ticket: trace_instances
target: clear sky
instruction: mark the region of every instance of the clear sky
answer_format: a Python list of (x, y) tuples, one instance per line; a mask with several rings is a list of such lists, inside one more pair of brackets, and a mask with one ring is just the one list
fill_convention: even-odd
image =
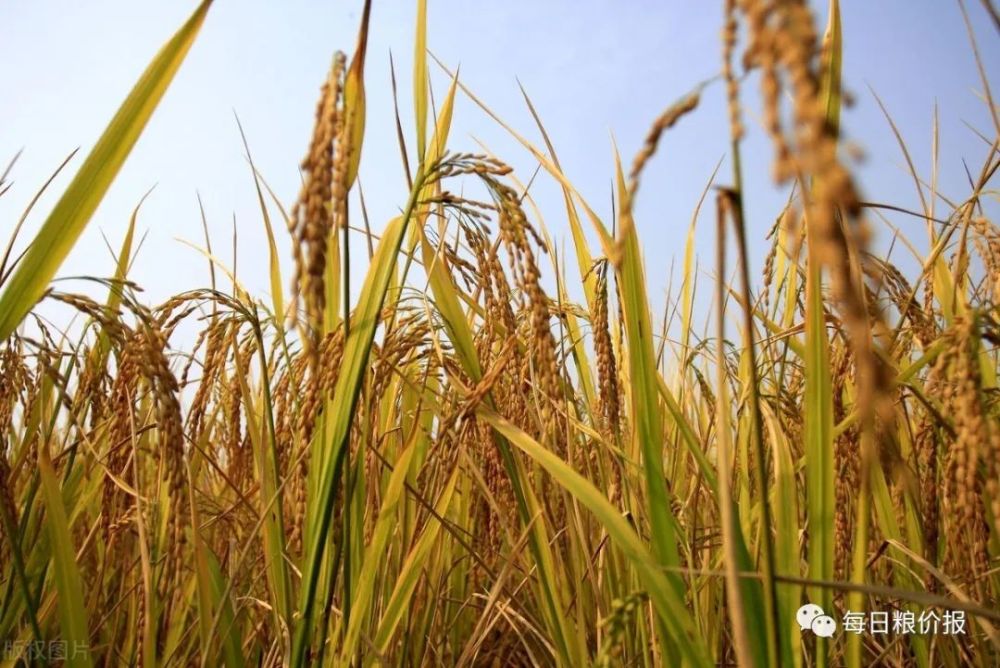
[[(297, 196), (299, 162), (307, 146), (317, 94), (334, 50), (353, 51), (361, 0), (217, 0), (192, 51), (114, 185), (60, 275), (111, 275), (114, 267), (101, 233), (117, 248), (127, 227), (129, 215), (144, 192), (156, 184), (138, 219), (148, 237), (131, 277), (145, 287), (151, 300), (208, 283), (204, 259), (175, 238), (201, 243), (202, 233), (195, 192), (202, 193), (217, 254), (229, 258), (234, 215), (239, 236), (239, 277), (257, 295), (267, 294), (266, 244), (253, 185), (233, 115), (235, 108), (245, 127), (256, 164), (287, 205)], [(451, 66), (461, 65), (461, 78), (500, 115), (533, 140), (541, 141), (516, 86), (519, 78), (541, 114), (569, 177), (599, 213), (610, 211), (611, 135), (629, 162), (654, 118), (670, 103), (720, 70), (721, 1), (655, 0), (429, 0), (429, 48)], [(54, 168), (76, 146), (87, 152), (150, 59), (195, 7), (196, 1), (8, 0), (0, 4), (0, 161), (4, 164), (23, 146), (13, 190), (0, 199), (0, 241), (5, 241), (25, 204)], [(843, 119), (846, 135), (865, 148), (868, 158), (859, 171), (865, 197), (911, 208), (920, 206), (910, 175), (869, 86), (881, 96), (909, 144), (919, 171), (929, 179), (933, 106), (937, 103), (940, 115), (942, 191), (957, 197), (965, 194), (963, 159), (977, 172), (988, 148), (965, 123), (993, 137), (969, 40), (957, 2), (946, 0), (842, 0), (845, 37), (845, 83), (857, 100)], [(699, 110), (670, 132), (645, 176), (637, 213), (652, 293), (662, 299), (673, 257), (681, 258), (685, 233), (697, 197), (728, 145), (722, 86), (709, 87)], [(368, 119), (360, 176), (376, 231), (405, 203), (406, 191), (397, 148), (389, 82), (389, 52), (394, 55), (400, 87), (403, 122), (413, 152), (411, 78), (415, 1), (375, 0), (367, 63)], [(751, 237), (762, 238), (784, 200), (769, 184), (770, 150), (751, 115), (745, 159)], [(455, 150), (478, 150), (474, 137), (515, 166), (524, 181), (534, 172), (530, 156), (464, 98), (457, 106), (450, 145)], [(534, 188), (552, 234), (571, 249), (560, 196), (551, 179), (542, 178)], [(1000, 62), (1000, 39), (978, 0), (966, 1), (987, 68)], [(35, 231), (82, 160), (82, 151), (34, 211), (24, 241)], [(704, 212), (698, 239), (700, 255), (710, 264), (711, 217)], [(895, 215), (893, 220), (920, 241), (924, 227), (915, 220)], [(440, 101), (448, 81), (433, 68), (434, 92)], [(282, 233), (282, 259), (291, 259)]]

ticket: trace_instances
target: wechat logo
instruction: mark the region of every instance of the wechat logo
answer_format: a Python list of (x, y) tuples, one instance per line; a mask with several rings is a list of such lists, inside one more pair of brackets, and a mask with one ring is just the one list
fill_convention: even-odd
[(799, 608), (796, 614), (796, 619), (802, 631), (809, 630), (819, 637), (828, 638), (832, 637), (836, 631), (837, 627), (836, 621), (830, 616), (826, 614), (820, 606), (813, 604), (805, 604)]

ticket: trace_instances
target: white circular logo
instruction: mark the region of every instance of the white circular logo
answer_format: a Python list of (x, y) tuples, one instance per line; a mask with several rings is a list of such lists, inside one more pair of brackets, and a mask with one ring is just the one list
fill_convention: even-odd
[(799, 608), (796, 614), (796, 618), (801, 630), (808, 630), (812, 628), (812, 624), (815, 619), (825, 614), (822, 608), (816, 604), (807, 603)]
[(819, 637), (828, 638), (833, 636), (837, 627), (836, 621), (832, 617), (822, 614), (813, 619), (810, 629)]

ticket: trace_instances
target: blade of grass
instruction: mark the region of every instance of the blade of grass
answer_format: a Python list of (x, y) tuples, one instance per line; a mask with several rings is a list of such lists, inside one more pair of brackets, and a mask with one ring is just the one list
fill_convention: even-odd
[(661, 569), (658, 559), (651, 555), (621, 512), (613, 506), (601, 492), (552, 452), (541, 445), (517, 427), (498, 415), (481, 403), (476, 410), (477, 415), (488, 422), (510, 442), (540, 465), (567, 491), (594, 514), (633, 565), (651, 600), (660, 622), (668, 631), (676, 653), (667, 656), (681, 656), (687, 666), (712, 666), (702, 640), (696, 636), (694, 623), (684, 603), (683, 595), (678, 595), (667, 574)]
[(192, 45), (204, 20), (212, 0), (204, 0), (188, 20), (152, 61), (120, 108), (41, 228), (0, 296), (0, 341), (8, 338), (40, 297), (77, 240), (131, 151)]
[(725, 193), (720, 192), (717, 207), (717, 252), (716, 305), (718, 310), (716, 320), (716, 364), (717, 380), (716, 397), (718, 421), (716, 427), (717, 437), (717, 467), (719, 474), (719, 502), (727, 607), (732, 627), (734, 651), (741, 666), (763, 665), (767, 660), (766, 648), (756, 633), (751, 637), (752, 630), (749, 620), (755, 618), (753, 596), (739, 576), (742, 567), (746, 562), (744, 556), (745, 548), (733, 494), (732, 459), (733, 442), (732, 427), (729, 423), (730, 406), (728, 368), (726, 361), (725, 314), (726, 299), (725, 266), (726, 253), (725, 224), (728, 211)]
[[(834, 511), (835, 507), (834, 474), (833, 402), (829, 344), (823, 298), (821, 263), (814, 228), (806, 221), (807, 258), (805, 334), (806, 338), (804, 414), (805, 428), (805, 460), (809, 533), (808, 556), (810, 579), (822, 581), (834, 580)], [(829, 23), (827, 31), (822, 84), (828, 123), (835, 129), (839, 122), (841, 43), (838, 0), (831, 0), (829, 7)], [(831, 591), (814, 586), (809, 593), (809, 600), (825, 610), (832, 609)], [(829, 640), (817, 638), (816, 664), (822, 668), (827, 664)]]
[[(757, 367), (757, 357), (747, 244), (741, 203), (734, 203), (733, 198), (738, 202), (741, 196), (739, 192), (731, 192), (724, 195), (731, 201), (728, 205), (736, 232), (737, 251), (740, 262), (740, 276), (745, 352), (747, 359), (744, 384), (748, 391), (750, 408), (750, 439), (754, 453), (762, 525), (760, 545), (765, 624), (766, 628), (765, 642), (768, 664), (779, 666), (791, 659), (790, 651), (783, 657), (779, 650), (779, 627), (777, 594), (774, 578), (775, 568), (772, 544), (772, 524), (768, 488), (766, 455), (764, 445), (760, 392), (760, 380)], [(718, 275), (721, 282), (723, 273)]]
[[(278, 493), (279, 481), (269, 394), (265, 378), (264, 386), (266, 395), (262, 415), (255, 409), (253, 393), (247, 380), (250, 376), (249, 361), (242, 359), (234, 332), (231, 340), (236, 366), (236, 374), (246, 415), (247, 427), (263, 498), (270, 499)], [(266, 511), (266, 520), (262, 526), (262, 535), (266, 574), (277, 623), (290, 624), (292, 610), (290, 577), (286, 565), (284, 521), (280, 504), (272, 504)], [(262, 336), (258, 329), (259, 350), (263, 356)], [(267, 374), (266, 365), (261, 373)]]
[[(13, 267), (8, 267), (16, 240), (28, 216), (38, 201), (50, 185), (80, 149), (78, 148), (72, 151), (49, 177), (39, 190), (35, 194), (23, 212), (10, 236), (2, 258), (0, 262), (0, 287), (4, 284), (9, 273), (13, 271)], [(12, 162), (8, 169), (14, 167)], [(14, 160), (20, 155), (20, 150)]]
[(372, 0), (365, 0), (356, 49), (346, 76), (344, 92), (344, 105), (349, 126), (350, 146), (350, 157), (348, 165), (346, 187), (349, 191), (357, 178), (361, 158), (366, 118), (366, 101), (364, 81), (364, 71)]
[(46, 448), (42, 446), (38, 453), (38, 468), (47, 516), (45, 523), (51, 543), (54, 579), (59, 601), (58, 605), (62, 640), (75, 651), (67, 652), (67, 663), (71, 666), (90, 667), (92, 663), (89, 648), (89, 630), (88, 615), (83, 603), (82, 586), (63, 498), (58, 480)]
[[(642, 451), (645, 482), (655, 555), (662, 564), (668, 566), (679, 566), (676, 521), (671, 513), (664, 475), (662, 446), (663, 437), (658, 400), (657, 373), (644, 272), (641, 262), (638, 238), (634, 224), (620, 225), (625, 232), (623, 243), (623, 262), (616, 268), (621, 294), (621, 304), (628, 343), (628, 363), (632, 387), (633, 413), (637, 440)], [(620, 217), (631, 217), (627, 188), (619, 157), (615, 153), (619, 197), (622, 203)], [(678, 595), (683, 593), (683, 582), (675, 575), (668, 576)]]
[(234, 616), (230, 600), (222, 597), (225, 587), (217, 559), (201, 537), (201, 521), (192, 485), (189, 492), (195, 567), (198, 586), (199, 628), (201, 635), (201, 652), (204, 657), (214, 651), (212, 640), (214, 629), (212, 621), (217, 610), (221, 610), (221, 627), (224, 631), (221, 646), (226, 666), (240, 668), (245, 665), (239, 643), (238, 627), (234, 624)]
[[(401, 620), (422, 570), (433, 549), (442, 525), (438, 518), (429, 520), (413, 548), (407, 556), (385, 608), (382, 618), (374, 637), (374, 643), (377, 651), (381, 654), (385, 654), (394, 632)], [(440, 517), (445, 515), (451, 503), (459, 477), (460, 467), (456, 466), (435, 505), (435, 514)]]
[(419, 430), (414, 429), (409, 443), (395, 461), (393, 471), (385, 488), (384, 495), (375, 526), (372, 539), (366, 549), (354, 603), (355, 609), (348, 626), (340, 652), (341, 661), (346, 665), (355, 652), (362, 629), (361, 624), (368, 616), (379, 572), (379, 568), (386, 552), (386, 547), (397, 518), (397, 512), (416, 449), (415, 443)]
[(247, 157), (254, 179), (255, 188), (268, 242), (270, 287), (276, 326), (281, 327), (285, 321), (285, 311), (283, 294), (284, 286), (273, 228), (267, 206), (264, 200), (260, 179), (252, 158), (248, 143), (241, 121), (234, 110), (234, 114)]
[(292, 650), (291, 665), (300, 667), (306, 661), (314, 627), (315, 593), (324, 564), (323, 560), (336, 492), (335, 481), (339, 480), (344, 452), (377, 324), (406, 230), (413, 217), (419, 192), (423, 189), (425, 174), (420, 169), (404, 213), (390, 222), (383, 234), (362, 288), (355, 314), (355, 323), (345, 344), (342, 367), (333, 393), (332, 412), (326, 421), (330, 436), (318, 462), (319, 485), (309, 502), (307, 512), (309, 526), (299, 606), (299, 616)]
[(428, 94), (427, 49), (427, 0), (417, 0), (416, 33), (414, 51), (413, 82), (415, 118), (416, 125), (418, 165), (424, 162), (426, 147), (426, 132), (428, 112)]

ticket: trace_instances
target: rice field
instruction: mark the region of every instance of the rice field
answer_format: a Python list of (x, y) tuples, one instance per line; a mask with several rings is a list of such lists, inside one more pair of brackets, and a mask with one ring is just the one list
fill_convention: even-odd
[[(409, 187), (393, 220), (372, 222), (353, 200), (365, 132), (365, 59), (371, 2), (366, 2), (353, 51), (337, 54), (319, 92), (312, 137), (303, 137), (302, 188), (295, 202), (281, 202), (255, 167), (251, 171), (269, 244), (269, 295), (248, 294), (216, 258), (204, 287), (152, 305), (128, 275), (136, 247), (135, 220), (92, 296), (53, 281), (195, 41), (212, 1), (205, 0), (150, 64), (33, 237), (25, 238), (24, 223), (39, 216), (27, 200), (23, 219), (3, 222), (9, 240), (0, 264), (0, 664), (94, 666), (917, 666), (996, 666), (1000, 658), (1000, 228), (989, 217), (1000, 159), (1000, 121), (985, 72), (982, 91), (993, 123), (984, 164), (968, 166), (968, 192), (911, 211), (860, 193), (840, 137), (842, 39), (838, 2), (818, 16), (804, 0), (724, 0), (719, 77), (694, 89), (654, 118), (641, 151), (607, 165), (616, 186), (613, 211), (589, 203), (567, 178), (535, 108), (535, 128), (510, 128), (475, 96), (475, 85), (447, 69), (451, 87), (430, 95), (426, 0), (417, 0), (412, 86), (400, 75), (396, 114), (413, 114), (416, 136), (397, 133)], [(699, 206), (716, 239), (709, 280), (696, 271), (691, 238), (682, 251), (683, 280), (672, 286), (668, 316), (653, 310), (634, 204), (661, 140), (711, 93), (728, 99), (731, 170), (707, 185)], [(769, 137), (773, 181), (788, 193), (769, 230), (745, 225), (740, 154), (745, 135), (758, 132)], [(538, 175), (517, 173), (501, 158), (449, 135), (455, 101), (464, 97), (478, 105), (536, 158)], [(886, 210), (913, 219), (915, 263), (897, 267), (872, 241)], [(563, 192), (565, 208), (544, 213), (570, 230), (570, 253), (560, 253), (527, 187), (532, 178), (553, 180)], [(59, 304), (76, 315), (74, 328), (62, 332), (36, 313), (40, 303)], [(768, 251), (759, 274), (747, 237), (765, 233)], [(695, 293), (707, 302), (708, 324), (696, 317)], [(276, 238), (288, 234), (293, 257), (280, 256)], [(348, 252), (361, 237), (368, 256)]]

